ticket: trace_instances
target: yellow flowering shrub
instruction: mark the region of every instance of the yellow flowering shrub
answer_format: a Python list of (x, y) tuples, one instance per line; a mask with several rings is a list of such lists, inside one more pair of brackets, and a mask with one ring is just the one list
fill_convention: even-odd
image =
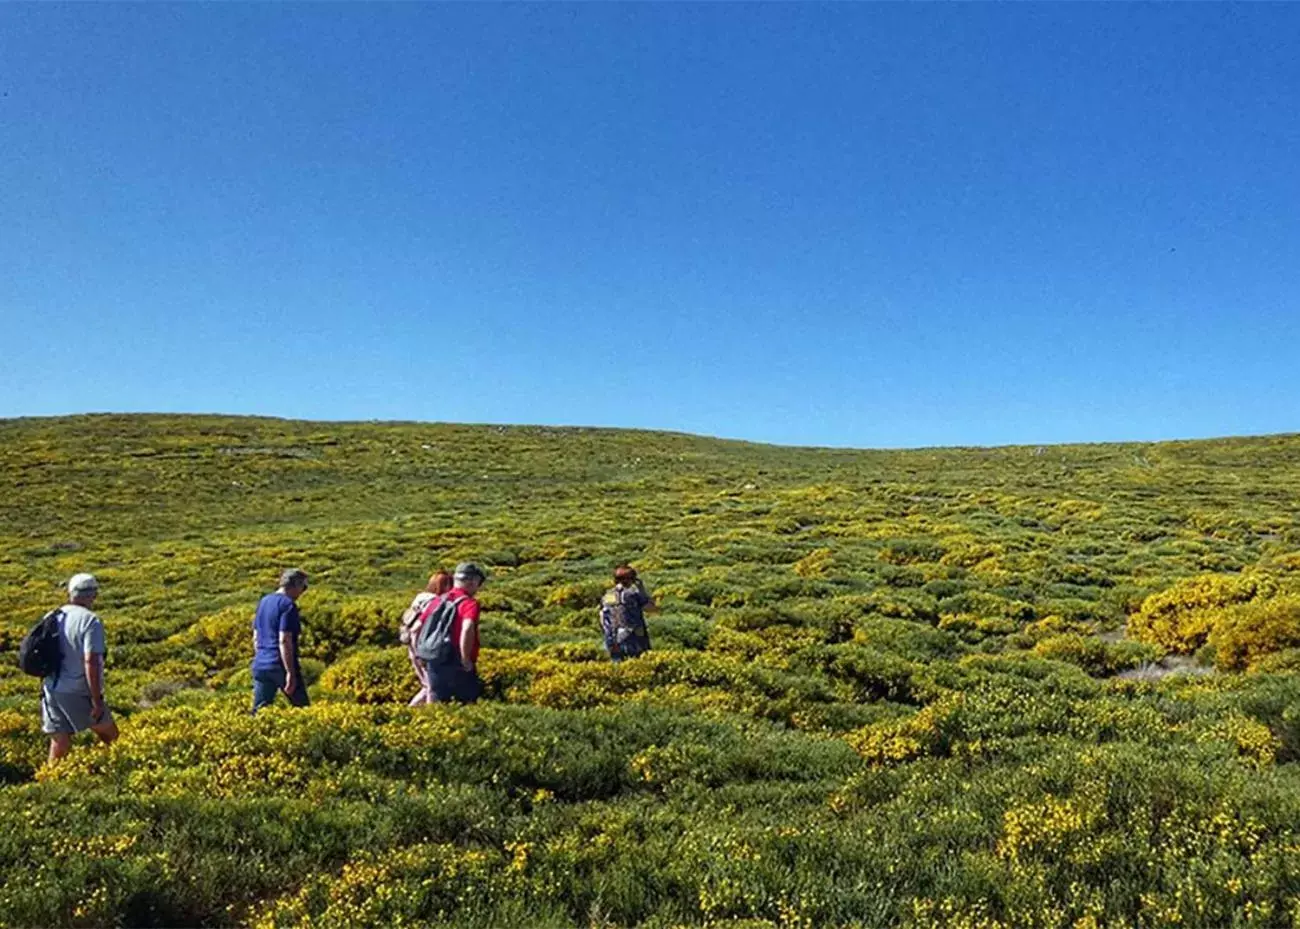
[(195, 648), (207, 655), (213, 667), (227, 668), (249, 663), (252, 647), (252, 621), (256, 603), (246, 606), (230, 607), (213, 614), (201, 617), (184, 631), (171, 637), (168, 642), (179, 647)]
[(517, 892), (519, 883), (499, 852), (478, 848), (464, 849), (448, 843), (424, 843), (406, 848), (366, 852), (345, 864), (337, 875), (311, 875), (299, 890), (258, 907), (249, 915), (248, 924), (255, 929), (307, 926), (344, 929), (356, 926), (426, 926), (430, 920), (445, 920), (450, 913), (489, 905), (493, 900)]
[(41, 731), (39, 714), (31, 711), (22, 712), (4, 708), (0, 713), (0, 784), (28, 779), (45, 759), (47, 749)]
[(1266, 656), (1289, 649), (1300, 647), (1300, 595), (1287, 595), (1249, 602), (1224, 611), (1209, 634), (1209, 643), (1214, 648), (1216, 668), (1227, 671), (1239, 671), (1254, 669)]
[(1169, 589), (1144, 599), (1139, 611), (1128, 619), (1128, 634), (1134, 639), (1158, 645), (1174, 652), (1189, 653), (1203, 645), (1226, 608), (1272, 594), (1276, 589), (1276, 582), (1266, 575), (1248, 574), (1244, 575), (1202, 575), (1181, 581)]
[(1247, 762), (1259, 768), (1273, 764), (1281, 742), (1267, 725), (1255, 719), (1233, 712), (1210, 723), (1193, 727), (1199, 742), (1226, 742), (1235, 747), (1238, 754)]
[(833, 552), (828, 548), (818, 548), (794, 563), (792, 567), (794, 571), (798, 576), (806, 578), (823, 578), (828, 577), (833, 558)]
[(420, 687), (405, 647), (380, 650), (369, 649), (356, 652), (330, 665), (322, 675), (320, 683), (323, 689), (351, 698), (360, 703), (406, 703)]

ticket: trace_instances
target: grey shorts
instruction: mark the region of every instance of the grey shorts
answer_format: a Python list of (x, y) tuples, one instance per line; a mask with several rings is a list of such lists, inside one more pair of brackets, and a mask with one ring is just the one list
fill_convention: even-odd
[(50, 692), (43, 690), (42, 701), (42, 731), (47, 734), (80, 732), (94, 725), (101, 725), (112, 721), (111, 711), (105, 704), (103, 716), (99, 720), (91, 721), (91, 697), (87, 694)]

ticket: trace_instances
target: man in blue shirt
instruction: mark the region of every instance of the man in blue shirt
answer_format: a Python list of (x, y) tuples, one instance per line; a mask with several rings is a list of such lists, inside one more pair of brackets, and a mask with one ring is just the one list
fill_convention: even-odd
[(252, 664), (253, 686), (253, 712), (274, 702), (277, 691), (282, 691), (293, 706), (308, 706), (309, 699), (299, 663), (298, 649), (301, 621), (296, 601), (308, 587), (308, 577), (304, 571), (289, 568), (282, 573), (278, 591), (262, 597), (253, 620), (254, 656)]

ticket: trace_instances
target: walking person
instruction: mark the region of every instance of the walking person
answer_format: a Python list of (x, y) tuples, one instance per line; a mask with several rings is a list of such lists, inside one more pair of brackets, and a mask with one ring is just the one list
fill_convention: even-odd
[(440, 570), (431, 577), (425, 589), (417, 594), (403, 615), (399, 637), (402, 643), (407, 646), (408, 656), (421, 688), (409, 702), (409, 706), (423, 705), (431, 702), (426, 662), (420, 659), (415, 652), (415, 640), (420, 625), (425, 616), (425, 611), (431, 602), (437, 598), (444, 595), (452, 588), (453, 578), (448, 572)]
[(626, 658), (636, 657), (650, 650), (651, 646), (644, 614), (657, 612), (657, 606), (632, 567), (623, 563), (614, 569), (614, 586), (603, 595), (600, 608), (600, 616), (605, 645), (612, 661), (616, 664)]
[(431, 702), (450, 702), (473, 703), (481, 696), (482, 684), (477, 673), (479, 606), (475, 596), (486, 580), (486, 575), (478, 565), (469, 562), (458, 564), (454, 572), (452, 589), (429, 604), (422, 618), (422, 625), (416, 637), (416, 653), (426, 664)]
[(303, 570), (287, 569), (282, 573), (278, 590), (261, 598), (253, 622), (254, 655), (251, 668), (253, 677), (253, 713), (273, 703), (277, 692), (282, 692), (293, 706), (304, 707), (310, 703), (299, 660), (299, 639), (302, 623), (296, 600), (308, 589), (308, 576)]
[(69, 753), (74, 733), (89, 729), (105, 744), (113, 742), (120, 734), (104, 697), (104, 661), (106, 654), (105, 634), (100, 618), (91, 610), (99, 591), (98, 579), (87, 573), (78, 573), (69, 580), (67, 586), (69, 602), (58, 610), (60, 660), (54, 673), (45, 677), (42, 686), (42, 729), (50, 738), (49, 761), (56, 761)]

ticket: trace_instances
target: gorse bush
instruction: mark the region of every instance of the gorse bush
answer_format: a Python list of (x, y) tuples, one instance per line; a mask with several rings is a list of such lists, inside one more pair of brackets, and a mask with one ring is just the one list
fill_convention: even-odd
[(1161, 646), (1172, 651), (1188, 653), (1194, 651), (1206, 642), (1217, 622), (1227, 608), (1269, 595), (1277, 591), (1276, 582), (1268, 575), (1235, 576), (1205, 575), (1187, 579), (1166, 590), (1147, 598), (1139, 611), (1129, 619), (1128, 630), (1134, 638)]
[(1216, 665), (1223, 670), (1239, 671), (1252, 668), (1271, 655), (1300, 647), (1300, 596), (1290, 595), (1244, 603), (1223, 612), (1210, 633), (1209, 640), (1215, 651)]
[[(0, 466), (12, 492), (0, 498), (0, 647), (11, 652), (74, 571), (96, 571), (110, 647), (106, 690), (123, 735), (108, 751), (81, 740), (62, 763), (46, 765), (36, 686), (11, 663), (0, 668), (0, 926), (616, 926), (1199, 927), (1300, 925), (1300, 531), (1292, 498), (1300, 470), (1300, 437), (1130, 445), (874, 452), (778, 448), (668, 434), (579, 429), (306, 423), (223, 417), (104, 416), (0, 422)], [(418, 685), (397, 635), (398, 616), (434, 570), (472, 559), (490, 567), (483, 606), (480, 704), (406, 708)], [(309, 571), (302, 646), (313, 706), (249, 712), (252, 608), (289, 565)], [(649, 654), (612, 666), (601, 647), (596, 604), (618, 563), (635, 564), (659, 600)], [(1181, 676), (1191, 653), (1215, 664)]]

